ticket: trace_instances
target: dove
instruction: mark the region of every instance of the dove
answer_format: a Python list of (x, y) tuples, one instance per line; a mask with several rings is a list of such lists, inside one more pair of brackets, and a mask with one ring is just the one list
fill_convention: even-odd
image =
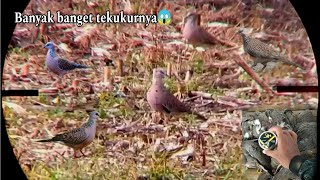
[(38, 140), (37, 142), (59, 142), (67, 146), (72, 148), (74, 151), (74, 158), (77, 158), (76, 153), (77, 150), (81, 150), (80, 151), (84, 157), (85, 155), (82, 151), (82, 149), (92, 143), (96, 133), (96, 122), (99, 117), (99, 113), (95, 111), (91, 111), (89, 115), (89, 120), (80, 127), (78, 128), (73, 129), (63, 133), (55, 135), (55, 136), (49, 139)]
[(243, 42), (244, 51), (249, 54), (253, 59), (254, 57), (254, 62), (253, 66), (257, 65), (257, 63), (265, 64), (269, 62), (278, 62), (280, 61), (303, 69), (304, 68), (300, 65), (287, 59), (286, 57), (282, 56), (279, 52), (274, 49), (268, 44), (257, 39), (250, 37), (246, 34), (245, 35), (244, 29), (241, 28), (237, 33), (241, 35)]
[(48, 69), (52, 72), (56, 74), (61, 78), (62, 77), (67, 73), (75, 69), (79, 69), (88, 68), (90, 67), (86, 66), (63, 59), (57, 56), (55, 51), (55, 47), (53, 42), (49, 42), (45, 44), (44, 48), (47, 48), (48, 50), (46, 58), (46, 64)]
[(184, 103), (179, 100), (172, 94), (169, 91), (164, 85), (163, 79), (167, 76), (165, 70), (161, 68), (154, 68), (153, 71), (152, 84), (149, 89), (147, 93), (147, 99), (149, 106), (150, 104), (151, 109), (157, 112), (170, 114), (171, 115), (182, 113), (188, 113), (196, 115), (199, 119), (204, 120), (206, 120), (206, 118), (198, 113), (191, 110), (190, 107), (186, 106)]
[(218, 44), (218, 43), (225, 44), (229, 46), (231, 46), (231, 45), (221, 40), (220, 40), (206, 31), (205, 29), (200, 26), (200, 14), (199, 14), (192, 12), (190, 14), (190, 11), (184, 19), (184, 25), (182, 34), (183, 38), (187, 41), (187, 43), (191, 44), (194, 46), (206, 46), (206, 47)]

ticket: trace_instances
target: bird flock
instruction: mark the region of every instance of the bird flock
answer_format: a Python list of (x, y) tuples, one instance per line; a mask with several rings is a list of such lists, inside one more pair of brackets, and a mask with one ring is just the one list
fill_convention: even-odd
[[(151, 109), (156, 112), (167, 115), (173, 115), (183, 113), (195, 114), (196, 118), (204, 121), (209, 119), (194, 111), (188, 106), (173, 95), (164, 85), (164, 80), (167, 76), (167, 74), (163, 67), (158, 67), (153, 69), (152, 82), (146, 95), (147, 97), (147, 101)], [(37, 142), (60, 142), (69, 147), (74, 148), (74, 158), (78, 157), (75, 152), (79, 150), (85, 156), (82, 149), (92, 143), (96, 133), (96, 122), (99, 117), (99, 113), (95, 111), (90, 112), (88, 121), (78, 128), (76, 128), (64, 133), (58, 134), (49, 139), (40, 140)], [(243, 50), (252, 57), (254, 61), (253, 66), (258, 63), (265, 64), (272, 61), (277, 62), (281, 61), (283, 62), (303, 69), (303, 66), (289, 60), (284, 56), (267, 44), (257, 39), (255, 39), (246, 34), (243, 28), (239, 28), (238, 33), (243, 39)], [(229, 46), (231, 45), (221, 40), (220, 40), (200, 26), (200, 14), (192, 12), (187, 14), (184, 19), (184, 26), (182, 31), (182, 35), (186, 42), (194, 46), (210, 47), (219, 44)], [(64, 75), (76, 69), (90, 69), (90, 67), (86, 66), (58, 57), (55, 51), (55, 44), (52, 42), (47, 42), (44, 47), (48, 49), (45, 62), (48, 70), (58, 76), (58, 80), (61, 81)]]

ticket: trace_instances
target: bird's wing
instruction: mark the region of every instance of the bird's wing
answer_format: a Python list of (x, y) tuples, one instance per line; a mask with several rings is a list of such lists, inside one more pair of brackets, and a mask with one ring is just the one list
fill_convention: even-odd
[(165, 111), (172, 112), (189, 112), (190, 110), (191, 109), (179, 100), (173, 95), (168, 91), (163, 92), (167, 94), (165, 94), (166, 100), (162, 105), (164, 107)]
[(66, 60), (61, 58), (57, 58), (58, 64), (58, 66), (60, 69), (68, 71), (69, 70), (73, 70), (77, 68), (77, 64), (72, 62), (70, 62)]
[(169, 114), (170, 113), (172, 112), (166, 107), (166, 104), (162, 104), (162, 107), (165, 112)]
[(204, 44), (212, 44), (210, 45), (220, 44), (224, 46), (230, 47), (234, 47), (237, 45), (231, 42), (222, 40), (222, 39), (217, 38), (217, 37), (210, 33), (202, 27), (199, 27), (199, 29), (200, 33), (198, 34), (203, 34), (197, 38), (201, 40)]
[(262, 151), (258, 144), (258, 142), (254, 141), (247, 140), (242, 142), (243, 149), (245, 149), (248, 155), (255, 159), (256, 161), (263, 169), (271, 174), (272, 174), (271, 159), (270, 157), (262, 153)]
[(274, 49), (269, 45), (259, 40), (255, 39), (251, 39), (251, 41), (254, 41), (250, 44), (252, 44), (251, 49), (256, 52), (254, 56), (261, 58), (277, 58), (280, 54), (279, 52)]
[(198, 32), (199, 36), (198, 38), (202, 43), (209, 44), (215, 44), (220, 43), (220, 41), (212, 35), (205, 30), (204, 28), (200, 27), (199, 28), (199, 34)]
[(79, 128), (60, 134), (59, 134), (52, 138), (53, 141), (60, 141), (67, 144), (80, 144), (85, 141), (88, 137), (88, 135), (85, 131), (85, 128)]

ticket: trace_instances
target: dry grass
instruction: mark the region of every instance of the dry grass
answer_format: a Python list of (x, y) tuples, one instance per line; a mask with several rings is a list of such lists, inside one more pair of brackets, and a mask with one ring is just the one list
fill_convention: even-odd
[[(13, 37), (21, 38), (15, 47), (10, 46), (4, 69), (3, 89), (42, 89), (43, 93), (38, 98), (4, 98), (3, 101), (16, 103), (4, 109), (9, 137), (22, 167), (29, 179), (207, 179), (245, 179), (243, 166), (241, 162), (241, 110), (259, 106), (277, 105), (286, 107), (304, 103), (313, 103), (318, 97), (314, 94), (293, 94), (270, 97), (233, 61), (235, 56), (240, 55), (249, 62), (248, 56), (243, 54), (242, 48), (228, 50), (220, 45), (204, 52), (185, 51), (186, 46), (181, 39), (182, 18), (192, 7), (181, 2), (177, 3), (169, 1), (154, 3), (147, 1), (130, 1), (131, 6), (127, 4), (101, 1), (96, 1), (97, 7), (91, 8), (82, 1), (74, 1), (73, 10), (65, 7), (65, 3), (54, 2), (49, 6), (44, 6), (42, 0), (35, 4), (42, 13), (50, 7), (53, 12), (60, 10), (64, 13), (103, 13), (108, 7), (115, 12), (121, 9), (136, 13), (155, 13), (164, 8), (174, 13), (172, 24), (166, 28), (151, 24), (147, 29), (143, 24), (128, 25), (88, 24), (80, 27), (70, 24), (41, 25), (39, 29), (32, 25), (18, 24)], [(197, 11), (201, 11), (202, 25), (219, 38), (237, 44), (241, 47), (242, 40), (235, 34), (239, 25), (254, 29), (256, 36), (269, 41), (288, 55), (305, 66), (311, 66), (315, 63), (312, 50), (303, 26), (289, 3), (283, 10), (274, 9), (272, 14), (268, 4), (253, 6), (249, 9), (245, 9), (243, 4), (231, 3), (212, 12), (209, 0), (206, 4), (197, 6)], [(169, 62), (172, 66), (173, 74), (170, 79), (166, 79), (166, 84), (171, 91), (184, 101), (209, 118), (208, 122), (199, 122), (189, 115), (174, 117), (165, 125), (151, 120), (151, 112), (145, 98), (146, 92), (150, 84), (152, 67), (166, 67)], [(70, 149), (58, 144), (41, 144), (33, 141), (80, 125), (88, 118), (84, 110), (96, 108), (101, 115), (95, 140), (85, 151), (90, 156), (72, 160)], [(52, 87), (53, 80), (44, 65), (46, 50), (42, 45), (49, 39), (60, 46), (59, 55), (94, 68), (84, 72), (74, 72), (65, 76), (63, 81), (66, 86), (62, 92), (48, 94), (48, 88)], [(289, 78), (311, 84), (317, 82), (317, 75), (313, 73), (303, 74), (292, 66), (280, 65), (262, 79), (270, 84)], [(119, 77), (117, 68), (111, 68), (111, 77), (104, 77), (106, 64), (109, 59), (116, 61), (123, 60), (125, 76)], [(184, 81), (187, 71), (191, 68), (193, 72), (190, 80)], [(118, 92), (126, 93), (126, 98), (114, 97)], [(31, 4), (24, 13), (31, 14)], [(211, 22), (222, 22), (222, 25)]]

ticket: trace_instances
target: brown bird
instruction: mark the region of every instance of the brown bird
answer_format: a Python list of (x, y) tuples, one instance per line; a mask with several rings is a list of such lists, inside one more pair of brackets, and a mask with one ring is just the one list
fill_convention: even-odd
[(263, 42), (257, 39), (249, 37), (247, 34), (245, 34), (243, 29), (241, 29), (237, 32), (242, 36), (243, 42), (244, 51), (254, 58), (254, 62), (253, 66), (257, 65), (257, 63), (260, 63), (264, 65), (269, 62), (279, 62), (279, 61), (304, 69), (302, 66), (289, 60), (285, 57), (281, 55), (281, 54), (266, 43)]
[(188, 13), (186, 17), (184, 19), (183, 37), (186, 41), (194, 46), (208, 46), (215, 45), (220, 43), (229, 46), (233, 46), (232, 44), (225, 42), (215, 37), (209, 33), (203, 28), (200, 25), (200, 14), (199, 14), (192, 12), (193, 13)]
[(156, 68), (154, 69), (153, 70), (153, 75), (152, 84), (149, 89), (147, 93), (147, 100), (152, 110), (162, 113), (166, 113), (172, 115), (173, 115), (181, 113), (188, 113), (196, 115), (199, 119), (204, 120), (206, 120), (206, 118), (198, 113), (193, 111), (187, 106), (179, 100), (165, 88), (163, 80), (167, 75), (163, 68)]
[(74, 158), (77, 158), (76, 153), (77, 150), (81, 150), (80, 151), (84, 157), (85, 155), (82, 151), (82, 149), (92, 143), (94, 139), (96, 132), (96, 122), (99, 117), (99, 113), (95, 111), (92, 111), (89, 116), (89, 120), (80, 127), (78, 128), (73, 129), (63, 133), (55, 135), (55, 136), (49, 139), (45, 139), (37, 141), (38, 142), (60, 142), (65, 145), (74, 149)]

